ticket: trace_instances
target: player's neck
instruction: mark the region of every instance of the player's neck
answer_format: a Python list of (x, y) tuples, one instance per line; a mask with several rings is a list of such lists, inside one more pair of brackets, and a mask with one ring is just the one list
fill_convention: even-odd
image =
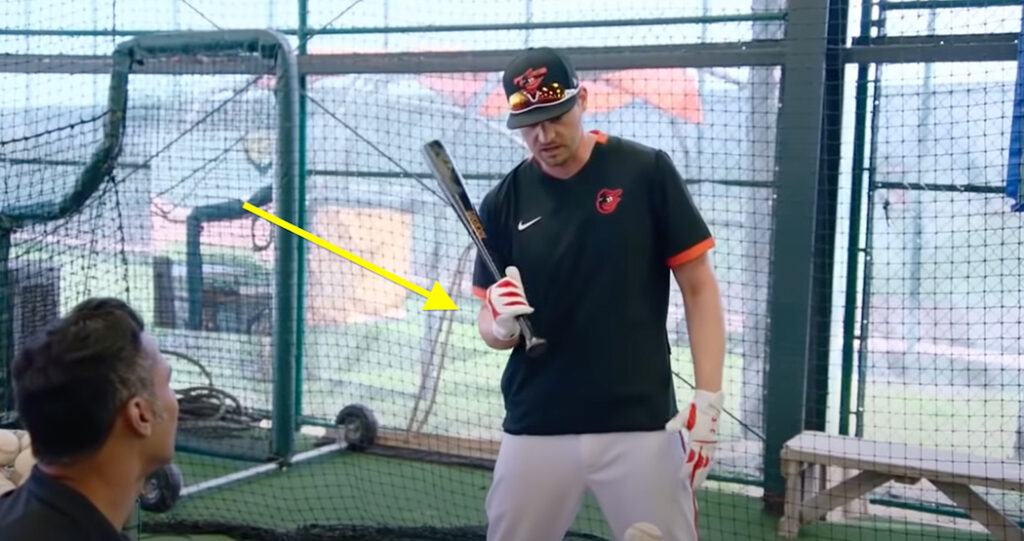
[(139, 470), (131, 460), (117, 460), (102, 451), (95, 456), (83, 460), (72, 465), (62, 465), (58, 466), (38, 464), (39, 469), (49, 476), (74, 490), (89, 500), (117, 531), (121, 529), (130, 517), (146, 476), (138, 475)]
[(571, 178), (579, 172), (586, 164), (590, 158), (595, 145), (597, 141), (597, 137), (593, 134), (588, 132), (584, 134), (575, 152), (571, 158), (564, 163), (556, 166), (549, 166), (544, 164), (538, 160), (538, 163), (543, 171), (550, 176), (563, 180)]

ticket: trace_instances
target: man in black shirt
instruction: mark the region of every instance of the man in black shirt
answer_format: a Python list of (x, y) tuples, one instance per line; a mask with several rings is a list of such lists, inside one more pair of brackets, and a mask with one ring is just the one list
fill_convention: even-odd
[(0, 537), (5, 541), (119, 541), (125, 538), (119, 533), (131, 514), (146, 476), (172, 460), (178, 411), (177, 399), (170, 387), (171, 369), (145, 331), (141, 320), (133, 310), (120, 300), (100, 298), (83, 301), (68, 315), (33, 339), (14, 361), (12, 372), (16, 405), (20, 419), (29, 433), (36, 463), (27, 480), (19, 488), (0, 497)]
[[(489, 541), (556, 541), (571, 526), (585, 492), (592, 491), (618, 540), (631, 528), (671, 540), (697, 540), (695, 491), (704, 479), (712, 456), (723, 398), (721, 391), (725, 341), (720, 295), (707, 253), (715, 242), (667, 153), (598, 131), (585, 132), (580, 121), (588, 98), (570, 62), (556, 51), (540, 47), (522, 52), (505, 68), (504, 85), (510, 108), (508, 127), (519, 130), (533, 156), (517, 165), (481, 202), (480, 211), (490, 251), (507, 276), (496, 282), (478, 257), (474, 274), (474, 293), (484, 301), (478, 319), (480, 335), (494, 349), (512, 349), (501, 383), (506, 409), (503, 438), (486, 504)], [(697, 391), (689, 408), (679, 413), (674, 392), (667, 327), (671, 275), (682, 293), (694, 362)], [(537, 359), (526, 356), (514, 318), (527, 314), (537, 333), (548, 340), (547, 351)]]

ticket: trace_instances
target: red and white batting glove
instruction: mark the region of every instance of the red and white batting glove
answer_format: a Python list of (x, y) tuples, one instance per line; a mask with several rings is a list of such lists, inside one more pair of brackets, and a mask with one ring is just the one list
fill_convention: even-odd
[(694, 491), (700, 488), (708, 473), (717, 441), (718, 420), (723, 407), (724, 397), (721, 391), (714, 393), (698, 389), (688, 410), (681, 411), (667, 423), (666, 430), (686, 430), (689, 435), (689, 448), (684, 467), (684, 472), (690, 480)]
[(496, 339), (503, 341), (511, 340), (519, 336), (520, 328), (515, 317), (532, 313), (535, 309), (530, 306), (526, 299), (521, 277), (517, 267), (511, 265), (505, 269), (506, 276), (498, 281), (487, 289), (486, 301), (490, 309), (493, 321), (492, 333)]

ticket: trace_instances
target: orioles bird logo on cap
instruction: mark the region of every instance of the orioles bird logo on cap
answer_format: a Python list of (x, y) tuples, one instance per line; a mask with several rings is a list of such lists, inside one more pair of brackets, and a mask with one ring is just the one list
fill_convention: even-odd
[(548, 71), (546, 67), (540, 68), (529, 68), (522, 74), (513, 79), (513, 83), (521, 89), (509, 96), (509, 103), (513, 112), (521, 112), (541, 103), (548, 103), (559, 100), (563, 95), (563, 91), (558, 82), (542, 86), (544, 78)]
[(540, 68), (528, 68), (525, 72), (514, 79), (513, 83), (522, 88), (524, 92), (528, 93), (535, 94), (539, 88), (548, 69), (545, 66)]

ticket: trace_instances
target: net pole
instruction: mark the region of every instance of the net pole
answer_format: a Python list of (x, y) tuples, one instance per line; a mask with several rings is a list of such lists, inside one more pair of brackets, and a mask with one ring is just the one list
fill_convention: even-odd
[(0, 375), (3, 379), (0, 389), (3, 393), (2, 400), (3, 411), (10, 412), (15, 411), (13, 393), (12, 373), (11, 371), (15, 354), (13, 346), (14, 338), (9, 283), (10, 252), (12, 229), (5, 227), (0, 232), (0, 351), (4, 356), (3, 371)]
[(765, 509), (773, 514), (781, 514), (786, 482), (781, 470), (781, 451), (786, 441), (801, 432), (804, 426), (813, 301), (813, 246), (817, 216), (817, 187), (824, 84), (828, 5), (818, 0), (790, 0), (784, 45), (786, 51), (777, 128), (777, 165), (775, 169), (776, 195), (773, 212), (772, 268), (769, 291), (768, 357), (764, 414), (766, 440), (763, 460)]
[[(297, 265), (296, 308), (295, 371), (295, 420), (296, 424), (303, 414), (303, 381), (305, 309), (306, 271), (306, 243), (298, 243), (296, 255)], [(298, 227), (307, 228), (306, 182), (307, 172), (307, 102), (305, 95), (307, 80), (301, 73), (298, 77), (298, 138), (297, 205)], [(308, 8), (308, 0), (298, 0), (298, 53), (301, 57), (307, 54)]]
[[(849, 217), (844, 305), (839, 417), (838, 430), (840, 435), (850, 435), (850, 416), (860, 417), (860, 409), (854, 411), (852, 406), (855, 354), (854, 349), (857, 335), (858, 295), (862, 239), (861, 233), (864, 196), (864, 176), (868, 172), (865, 164), (869, 86), (869, 65), (861, 62), (858, 66), (855, 91), (854, 122)], [(865, 2), (861, 9), (860, 38), (869, 37), (871, 32), (871, 4)]]
[[(272, 455), (287, 462), (294, 450), (296, 418), (296, 352), (297, 330), (296, 321), (300, 315), (297, 311), (298, 287), (298, 261), (300, 253), (296, 236), (278, 227), (276, 232), (277, 262), (275, 326), (273, 334), (276, 373), (274, 378)], [(278, 104), (277, 178), (275, 199), (278, 216), (292, 223), (298, 222), (299, 133), (298, 104), (299, 92), (297, 63), (288, 40), (278, 32), (262, 31), (262, 35), (275, 47), (276, 57), (275, 93)]]

